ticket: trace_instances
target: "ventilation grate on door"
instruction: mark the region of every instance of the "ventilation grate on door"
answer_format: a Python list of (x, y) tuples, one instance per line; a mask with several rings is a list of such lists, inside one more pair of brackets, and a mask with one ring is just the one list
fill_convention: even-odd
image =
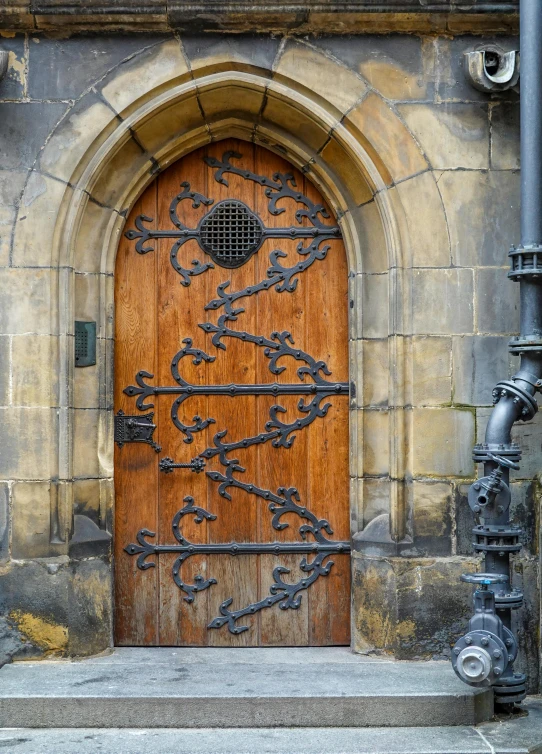
[(202, 222), (200, 228), (200, 234), (201, 244), (207, 253), (216, 260), (219, 265), (230, 267), (236, 267), (244, 263), (260, 247), (263, 237), (263, 227), (261, 221), (243, 202), (232, 200), (225, 200), (218, 203)]

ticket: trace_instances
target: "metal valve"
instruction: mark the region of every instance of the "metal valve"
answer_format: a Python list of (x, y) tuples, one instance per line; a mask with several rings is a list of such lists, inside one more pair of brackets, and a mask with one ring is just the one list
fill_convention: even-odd
[(511, 492), (509, 487), (503, 479), (503, 469), (499, 467), (493, 471), (490, 475), (482, 477), (472, 484), (468, 493), (468, 500), (470, 508), (475, 514), (479, 514), (489, 507), (495, 506), (497, 515), (500, 515), (508, 509), (511, 499)]
[(509, 580), (509, 576), (502, 574), (475, 573), (463, 575), (460, 580), (480, 586), (474, 593), (474, 614), (469, 623), (469, 631), (457, 641), (452, 653), (452, 665), (456, 673), (464, 682), (474, 686), (486, 686), (493, 685), (505, 676), (507, 669), (517, 656), (517, 643), (511, 631), (503, 625), (495, 610), (495, 593), (489, 589), (489, 585), (506, 584)]
[(455, 672), (461, 679), (471, 685), (482, 686), (489, 686), (502, 676), (509, 662), (509, 656), (505, 645), (500, 638), (491, 632), (473, 631), (467, 634), (457, 642), (453, 650), (452, 663)]

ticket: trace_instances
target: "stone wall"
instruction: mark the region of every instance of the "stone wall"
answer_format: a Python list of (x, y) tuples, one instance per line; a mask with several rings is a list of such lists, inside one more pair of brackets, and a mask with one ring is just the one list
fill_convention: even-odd
[[(460, 573), (478, 567), (470, 548), (471, 515), (464, 496), (475, 471), (471, 447), (484, 434), (494, 384), (514, 368), (506, 343), (518, 326), (518, 286), (507, 280), (507, 249), (519, 240), (518, 99), (514, 92), (489, 97), (468, 86), (462, 70), (462, 54), (484, 41), (479, 37), (398, 34), (345, 36), (123, 34), (63, 36), (9, 31), (0, 36), (0, 48), (10, 52), (10, 68), (0, 87), (0, 408), (4, 430), (0, 451), (0, 597), (3, 620), (0, 642), (6, 656), (84, 655), (110, 647), (112, 607), (110, 545), (113, 498), (112, 430), (112, 325), (114, 253), (127, 210), (160, 169), (206, 141), (232, 135), (256, 141), (285, 155), (318, 184), (340, 219), (348, 248), (351, 280), (351, 373), (357, 389), (351, 405), (351, 490), (354, 551), (353, 642), (356, 651), (387, 651), (402, 659), (445, 656), (469, 618), (471, 588), (458, 582)], [(513, 515), (528, 531), (526, 546), (514, 565), (516, 583), (526, 590), (527, 606), (519, 615), (523, 670), (528, 666), (532, 689), (538, 688), (538, 475), (542, 437), (539, 418), (514, 430), (524, 454), (521, 471), (513, 476)], [(97, 367), (73, 369), (73, 320), (98, 321)], [(518, 40), (500, 35), (499, 45), (514, 48)]]

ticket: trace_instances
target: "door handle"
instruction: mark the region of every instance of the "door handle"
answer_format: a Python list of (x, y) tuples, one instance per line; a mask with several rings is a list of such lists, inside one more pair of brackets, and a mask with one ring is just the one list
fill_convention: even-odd
[(160, 460), (159, 465), (160, 471), (167, 474), (172, 473), (174, 469), (189, 469), (197, 474), (203, 471), (206, 465), (205, 460), (197, 456), (188, 463), (176, 463), (171, 457), (165, 457)]

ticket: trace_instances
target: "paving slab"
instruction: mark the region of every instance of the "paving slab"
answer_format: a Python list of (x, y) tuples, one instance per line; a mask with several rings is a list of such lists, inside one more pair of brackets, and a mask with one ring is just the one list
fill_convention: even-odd
[(132, 649), (115, 651), (111, 655), (75, 662), (21, 662), (4, 666), (0, 671), (0, 727), (27, 727), (193, 728), (342, 727), (473, 725), (492, 716), (492, 695), (490, 691), (471, 688), (460, 682), (447, 662), (401, 662), (368, 660), (342, 649), (311, 650), (267, 649), (238, 650), (216, 649)]
[(415, 730), (411, 728), (321, 729), (211, 729), (99, 730), (91, 729), (35, 730), (23, 729), (1, 732), (0, 737), (0, 751), (7, 749), (12, 754), (96, 754), (147, 754), (152, 751), (161, 754), (457, 754), (491, 754), (491, 747), (471, 728), (458, 727), (454, 728), (428, 728)]
[(524, 717), (514, 717), (483, 723), (475, 729), (490, 745), (494, 754), (542, 754), (542, 697), (531, 696), (521, 706), (528, 714)]
[(129, 754), (235, 754), (542, 754), (542, 699), (532, 697), (524, 705), (529, 716), (489, 722), (474, 727), (468, 726), (411, 728), (297, 728), (213, 729), (207, 728), (193, 729), (98, 729), (94, 728), (34, 729), (25, 728), (0, 730), (0, 751), (12, 754)]

